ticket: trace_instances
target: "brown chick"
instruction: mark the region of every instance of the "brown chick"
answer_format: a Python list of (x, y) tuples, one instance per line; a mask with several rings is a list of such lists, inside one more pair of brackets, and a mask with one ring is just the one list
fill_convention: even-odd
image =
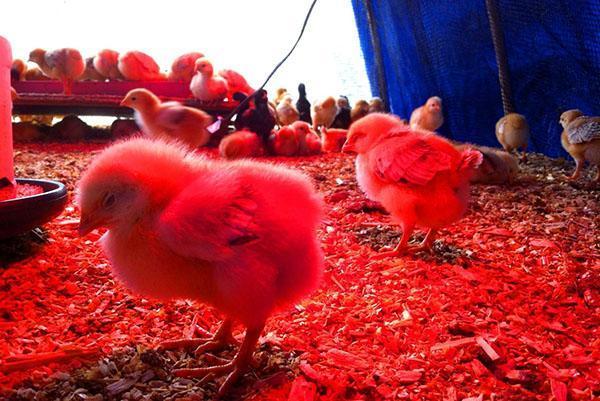
[(358, 100), (355, 104), (351, 111), (351, 121), (354, 122), (362, 118), (368, 114), (369, 114), (369, 103), (365, 100)]
[(584, 116), (580, 110), (572, 109), (561, 114), (560, 123), (563, 128), (561, 136), (561, 142), (563, 147), (573, 158), (576, 164), (576, 168), (570, 179), (574, 180), (579, 177), (586, 161), (593, 165), (597, 166), (598, 170), (595, 181), (600, 184), (600, 117), (592, 117)]
[(105, 77), (102, 75), (95, 69), (94, 64), (94, 57), (89, 57), (85, 59), (85, 64), (86, 64), (84, 72), (80, 78), (79, 77), (80, 80), (99, 81), (104, 81)]
[(470, 144), (461, 144), (456, 146), (457, 150), (462, 151), (470, 148), (475, 149), (481, 152), (483, 156), (482, 163), (474, 170), (470, 180), (471, 183), (485, 184), (490, 185), (500, 185), (513, 183), (519, 172), (519, 166), (516, 158), (509, 153), (503, 150), (482, 146), (478, 146)]
[(179, 141), (193, 148), (205, 145), (210, 140), (210, 134), (206, 128), (213, 122), (211, 116), (199, 109), (184, 106), (177, 102), (168, 102), (162, 103), (160, 99), (147, 89), (139, 88), (129, 92), (120, 104), (134, 109), (136, 121), (145, 134), (153, 138), (161, 138)]
[(26, 72), (25, 73), (24, 79), (29, 81), (46, 80), (50, 80), (50, 78), (45, 75), (44, 74), (39, 67), (31, 67), (33, 68), (28, 68)]
[(15, 59), (12, 63), (11, 68), (11, 80), (16, 81), (21, 81), (25, 79), (25, 77), (27, 70), (27, 65), (23, 60), (19, 59)]
[(386, 112), (384, 104), (382, 99), (378, 97), (373, 97), (369, 102), (369, 113), (374, 113), (378, 112), (380, 113), (384, 113)]
[(126, 80), (139, 81), (152, 81), (164, 79), (159, 67), (155, 60), (150, 56), (140, 51), (129, 51), (118, 56), (118, 70)]
[(317, 132), (321, 126), (322, 127), (329, 128), (333, 122), (338, 111), (338, 106), (335, 97), (329, 96), (322, 101), (317, 103), (313, 105), (312, 114), (313, 129)]
[(71, 95), (73, 82), (77, 80), (83, 73), (85, 69), (85, 63), (79, 51), (71, 48), (64, 48), (51, 51), (47, 51), (39, 48), (30, 52), (29, 61), (36, 62), (45, 75), (51, 78), (60, 80), (63, 84), (64, 92), (67, 95)]
[(499, 119), (496, 125), (496, 136), (499, 142), (507, 152), (511, 152), (514, 150), (523, 149), (522, 161), (526, 159), (526, 149), (528, 144), (530, 133), (529, 127), (525, 117), (523, 115), (515, 113), (510, 113)]

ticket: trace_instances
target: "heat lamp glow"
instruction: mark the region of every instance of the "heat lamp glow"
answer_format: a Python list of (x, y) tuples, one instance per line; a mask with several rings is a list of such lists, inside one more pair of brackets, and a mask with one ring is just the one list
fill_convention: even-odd
[[(10, 49), (0, 47), (0, 400), (172, 401), (594, 400), (600, 393), (598, 333), (600, 246), (600, 119), (579, 111), (538, 111), (549, 115), (563, 136), (541, 133), (537, 115), (500, 112), (504, 99), (494, 92), (495, 147), (447, 139), (440, 133), (453, 127), (466, 111), (455, 106), (460, 93), (413, 93), (407, 84), (405, 101), (412, 105), (409, 112), (385, 112), (397, 94), (373, 99), (360, 82), (340, 87), (352, 74), (334, 78), (338, 66), (314, 53), (309, 64), (304, 53), (319, 30), (336, 26), (330, 6), (342, 20), (352, 9), (340, 1), (318, 1), (303, 47), (294, 54), (266, 90), (253, 90), (298, 33), (289, 26), (306, 13), (304, 2), (105, 2), (97, 7), (94, 21), (110, 21), (115, 28), (100, 35), (89, 22), (90, 2), (47, 0), (33, 14), (31, 23), (44, 25), (43, 14), (65, 10), (56, 18), (69, 26), (70, 44), (80, 49), (61, 48), (67, 31), (51, 30), (45, 39), (11, 39), (20, 57), (34, 47), (49, 47), (36, 53), (40, 70), (49, 80), (18, 74), (9, 82)], [(414, 33), (414, 41), (423, 40), (423, 26), (363, 26), (365, 21), (387, 22), (381, 15), (397, 12), (391, 2), (352, 1), (362, 39), (381, 32), (381, 40), (393, 42), (396, 36)], [(193, 26), (203, 38), (223, 27), (222, 8), (237, 9), (227, 23), (246, 27), (247, 36), (223, 34), (221, 46), (206, 38), (206, 47), (184, 34)], [(148, 59), (166, 65), (185, 50), (204, 51), (212, 57), (181, 57), (188, 68), (183, 77), (162, 73)], [(396, 54), (384, 53), (384, 69), (439, 61), (435, 53), (395, 59)], [(533, 152), (542, 140), (560, 144), (577, 163)], [(164, 44), (146, 49), (148, 55), (95, 53), (103, 47), (143, 49), (141, 40)], [(268, 23), (248, 24), (250, 11), (269, 9)], [(85, 70), (80, 50), (95, 54), (85, 81), (73, 71)], [(83, 119), (84, 114), (102, 113), (112, 124), (110, 128)], [(471, 26), (496, 2), (487, 0), (488, 9), (473, 8), (466, 15)], [(350, 70), (364, 75), (365, 60), (344, 60)], [(19, 89), (10, 123), (9, 84)], [(115, 75), (109, 78), (95, 60), (111, 61)], [(356, 31), (339, 47), (357, 50)], [(398, 44), (398, 54), (411, 54), (412, 40)], [(181, 13), (181, 6), (193, 3), (203, 14)], [(403, 2), (402, 14), (420, 7), (415, 2)], [(165, 30), (181, 39), (164, 42)], [(17, 22), (6, 25), (17, 38)], [(231, 53), (223, 49), (240, 45), (243, 50)], [(24, 178), (45, 177), (65, 184)]]

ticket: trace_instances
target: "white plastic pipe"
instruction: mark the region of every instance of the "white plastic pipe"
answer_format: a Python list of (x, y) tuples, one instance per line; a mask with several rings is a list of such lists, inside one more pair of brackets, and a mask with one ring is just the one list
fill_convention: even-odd
[(14, 185), (13, 149), (12, 126), (11, 118), (12, 112), (11, 88), (10, 79), (10, 70), (12, 62), (12, 54), (9, 42), (0, 35), (0, 187), (6, 178)]

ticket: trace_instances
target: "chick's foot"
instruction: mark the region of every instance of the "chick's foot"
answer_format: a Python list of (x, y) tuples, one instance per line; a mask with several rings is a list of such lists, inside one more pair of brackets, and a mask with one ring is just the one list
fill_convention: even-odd
[[(200, 338), (182, 339), (161, 342), (159, 348), (168, 350), (179, 349), (183, 349), (190, 350), (195, 349), (195, 354), (211, 351), (218, 351), (232, 344), (238, 344), (231, 334), (232, 324), (232, 320), (225, 320), (213, 336), (208, 335)], [(210, 334), (207, 331), (206, 334)]]
[(202, 368), (195, 368), (179, 369), (173, 370), (173, 374), (178, 377), (195, 378), (201, 378), (213, 374), (218, 374), (229, 373), (227, 377), (219, 389), (218, 396), (221, 397), (228, 393), (232, 386), (236, 383), (240, 376), (246, 372), (252, 361), (252, 356), (261, 333), (264, 326), (264, 324), (256, 328), (248, 329), (239, 351), (231, 362), (225, 364)]

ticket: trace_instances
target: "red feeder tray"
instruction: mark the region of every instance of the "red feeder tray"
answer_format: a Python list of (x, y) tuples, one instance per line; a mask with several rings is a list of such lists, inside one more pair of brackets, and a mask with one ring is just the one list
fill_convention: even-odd
[(37, 186), (43, 188), (43, 193), (0, 201), (0, 239), (4, 239), (25, 233), (49, 221), (59, 215), (67, 204), (67, 191), (65, 185), (59, 182), (50, 180), (17, 178), (17, 183), (23, 185), (27, 184)]

